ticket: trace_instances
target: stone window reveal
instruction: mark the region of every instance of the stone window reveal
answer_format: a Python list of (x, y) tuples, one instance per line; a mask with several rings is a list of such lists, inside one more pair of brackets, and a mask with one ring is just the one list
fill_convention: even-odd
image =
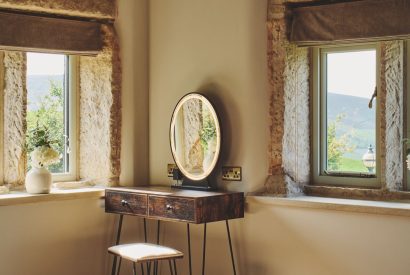
[[(52, 7), (45, 5), (45, 1), (40, 1), (37, 5), (38, 10), (50, 13), (51, 17), (10, 13), (6, 10), (0, 13), (0, 21), (15, 22), (14, 29), (21, 29), (21, 33), (14, 36), (15, 41), (9, 37), (0, 35), (0, 84), (0, 88), (3, 92), (1, 113), (3, 117), (2, 146), (2, 177), (0, 183), (10, 187), (17, 187), (23, 184), (26, 171), (26, 157), (24, 146), (26, 131), (26, 110), (27, 106), (26, 71), (26, 51), (49, 52), (79, 55), (78, 69), (79, 73), (78, 86), (79, 99), (78, 106), (78, 153), (77, 180), (106, 185), (117, 185), (119, 180), (120, 169), (121, 95), (121, 69), (119, 55), (119, 47), (113, 23), (115, 11), (115, 1), (105, 1), (100, 10), (93, 1), (82, 1), (64, 9), (64, 3)], [(27, 28), (27, 20), (33, 23), (33, 28), (41, 26), (45, 21), (48, 27), (47, 31), (49, 35), (56, 35), (49, 39), (45, 36), (46, 32), (37, 32), (37, 36), (23, 33), (37, 30)], [(22, 10), (26, 13), (30, 10), (22, 0), (19, 4), (13, 4), (13, 9)], [(61, 15), (77, 15), (69, 19), (58, 19), (53, 17)], [(10, 8), (7, 4), (0, 4), (1, 9), (5, 5)], [(89, 18), (98, 19), (97, 23)], [(29, 37), (26, 41), (21, 37)], [(7, 32), (13, 31), (10, 27)], [(34, 3), (29, 3), (32, 8)]]
[[(266, 183), (266, 193), (280, 195), (295, 195), (303, 193), (313, 195), (324, 195), (338, 197), (348, 197), (374, 199), (405, 198), (410, 195), (403, 191), (403, 148), (402, 143), (404, 122), (403, 111), (404, 76), (404, 56), (405, 42), (394, 37), (384, 38), (392, 40), (380, 42), (381, 55), (380, 66), (381, 91), (378, 97), (381, 109), (381, 131), (380, 135), (381, 143), (381, 189), (369, 189), (317, 186), (311, 185), (311, 163), (310, 154), (311, 146), (310, 115), (311, 75), (311, 61), (312, 49), (307, 47), (300, 47), (289, 41), (289, 37), (292, 14), (292, 9), (288, 9), (286, 5), (288, 1), (282, 4), (277, 1), (269, 1), (267, 28), (268, 32), (268, 59), (270, 87), (270, 127), (271, 139), (269, 149), (270, 170), (268, 179)], [(339, 43), (342, 41), (332, 41), (332, 43)], [(373, 1), (378, 2), (389, 3), (385, 1)], [(343, 3), (347, 5), (354, 3)], [(326, 40), (325, 44), (330, 42)]]

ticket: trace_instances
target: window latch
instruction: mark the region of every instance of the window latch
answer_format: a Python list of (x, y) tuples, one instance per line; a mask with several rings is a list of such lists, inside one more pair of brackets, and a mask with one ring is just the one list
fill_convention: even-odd
[(368, 105), (369, 109), (372, 109), (373, 105), (373, 101), (377, 96), (377, 87), (375, 87), (374, 92), (370, 100)]

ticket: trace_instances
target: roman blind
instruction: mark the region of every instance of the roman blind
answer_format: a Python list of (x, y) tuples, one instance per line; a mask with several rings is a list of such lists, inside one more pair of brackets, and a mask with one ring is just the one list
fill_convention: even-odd
[(364, 41), (387, 40), (402, 38), (408, 38), (410, 35), (410, 0), (364, 0), (361, 1), (294, 8), (292, 13), (290, 41), (300, 45), (320, 45), (341, 42), (360, 42)]
[(89, 55), (94, 55), (101, 51), (103, 44), (103, 39), (101, 29), (101, 23), (71, 19), (54, 18), (50, 17), (23, 14), (0, 12), (0, 50), (7, 50), (45, 52), (55, 52), (68, 54)]

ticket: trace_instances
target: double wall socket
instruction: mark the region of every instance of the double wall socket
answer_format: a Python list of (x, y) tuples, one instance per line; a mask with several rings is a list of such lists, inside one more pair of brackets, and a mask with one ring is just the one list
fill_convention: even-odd
[(167, 164), (167, 173), (168, 177), (173, 177), (173, 170), (178, 167), (174, 164)]
[(222, 169), (222, 180), (233, 181), (241, 181), (242, 179), (242, 168), (240, 167), (227, 166), (223, 166)]

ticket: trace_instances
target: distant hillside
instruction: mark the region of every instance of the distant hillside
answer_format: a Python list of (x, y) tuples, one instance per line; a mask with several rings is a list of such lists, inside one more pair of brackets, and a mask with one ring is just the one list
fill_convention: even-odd
[(347, 153), (345, 156), (360, 159), (361, 157), (367, 150), (369, 144), (375, 145), (375, 108), (371, 109), (368, 108), (369, 99), (358, 97), (329, 93), (328, 96), (328, 122), (334, 121), (339, 114), (343, 114), (344, 117), (336, 127), (336, 135), (339, 136), (348, 133), (350, 137), (350, 144), (356, 147), (355, 151), (351, 153)]
[(49, 93), (51, 87), (50, 82), (52, 81), (61, 85), (63, 85), (64, 79), (64, 75), (28, 75), (27, 78), (28, 101), (28, 109), (35, 109), (42, 97), (43, 97)]
[(328, 118), (330, 121), (335, 120), (338, 114), (344, 114), (345, 116), (342, 122), (347, 125), (354, 128), (366, 129), (370, 129), (374, 128), (375, 114), (375, 109), (369, 109), (368, 107), (369, 99), (358, 97), (337, 94), (333, 93), (328, 93)]

